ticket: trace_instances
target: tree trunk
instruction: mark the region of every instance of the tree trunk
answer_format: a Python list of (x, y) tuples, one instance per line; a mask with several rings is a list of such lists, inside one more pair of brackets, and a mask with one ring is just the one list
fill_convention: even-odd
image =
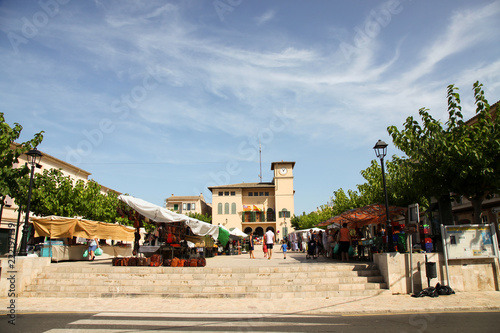
[(474, 198), (470, 198), (469, 200), (471, 201), (473, 209), (473, 218), (474, 224), (482, 224), (482, 217), (481, 219), (482, 211), (482, 203), (484, 199), (484, 197), (479, 197)]
[(454, 225), (453, 216), (452, 212), (451, 197), (448, 195), (443, 195), (438, 198), (439, 208), (439, 214), (440, 220), (442, 225)]

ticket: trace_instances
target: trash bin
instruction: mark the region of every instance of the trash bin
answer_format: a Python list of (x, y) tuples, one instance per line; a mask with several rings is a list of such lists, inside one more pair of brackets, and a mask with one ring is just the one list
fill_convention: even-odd
[(436, 262), (426, 262), (426, 275), (428, 279), (436, 278), (437, 276)]

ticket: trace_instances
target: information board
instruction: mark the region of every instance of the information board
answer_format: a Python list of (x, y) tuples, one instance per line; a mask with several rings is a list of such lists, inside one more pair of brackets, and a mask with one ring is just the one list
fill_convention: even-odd
[(461, 225), (459, 226), (444, 226), (443, 240), (446, 247), (448, 259), (458, 259), (491, 258), (496, 257), (495, 244), (493, 237), (496, 237), (494, 228), (490, 225)]

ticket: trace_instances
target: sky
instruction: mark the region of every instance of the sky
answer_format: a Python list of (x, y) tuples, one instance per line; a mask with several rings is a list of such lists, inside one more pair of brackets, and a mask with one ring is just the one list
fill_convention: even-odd
[(19, 123), (24, 127), (19, 142), (29, 140), (39, 131), (45, 131), (39, 150), (93, 173), (90, 177), (103, 185), (160, 205), (171, 195), (203, 195), (211, 203), (210, 186), (260, 181), (260, 164), (264, 183), (272, 180), (271, 162), (294, 161), (295, 214), (308, 213), (329, 202), (334, 191), (353, 189), (365, 182), (360, 173), (376, 158), (372, 147), (380, 138), (388, 143), (388, 155), (404, 156), (392, 143), (386, 127), (394, 125), (401, 129), (408, 116), (418, 117), (418, 109), (426, 107), (436, 119), (447, 120), (447, 85), (454, 84), (460, 89), (464, 118), (475, 115), (472, 87), (477, 80), (483, 83), (486, 96), (491, 105), (500, 99), (500, 1), (488, 0), (464, 1), (390, 0), (386, 1), (280, 0), (90, 1), (62, 0), (21, 1), (0, 0), (0, 109), (9, 124)]

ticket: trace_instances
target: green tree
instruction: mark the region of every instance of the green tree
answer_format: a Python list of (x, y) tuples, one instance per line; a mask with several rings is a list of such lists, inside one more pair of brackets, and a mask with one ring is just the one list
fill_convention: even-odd
[[(308, 228), (346, 211), (375, 203), (385, 203), (381, 167), (377, 160), (372, 160), (370, 166), (360, 172), (366, 182), (362, 184), (357, 185), (357, 191), (348, 189), (347, 194), (342, 188), (333, 192), (331, 199), (331, 205), (322, 206), (319, 210), (306, 215), (304, 212), (301, 216), (294, 217), (292, 221), (292, 225), (300, 227), (301, 229)], [(386, 170), (386, 182), (389, 200), (390, 205), (405, 207), (414, 203), (418, 203), (424, 210), (428, 205), (428, 200), (422, 193), (419, 181), (416, 179), (411, 166), (406, 159), (400, 158), (394, 155), (391, 160), (385, 160)]]
[[(19, 157), (40, 144), (43, 139), (43, 131), (36, 134), (33, 139), (19, 144), (15, 142), (20, 136), (23, 127), (17, 123), (12, 127), (5, 122), (4, 114), (0, 112), (0, 197), (8, 195), (15, 199), (16, 194), (23, 191), (27, 191), (27, 188), (22, 187), (23, 183), (20, 179), (29, 173), (29, 169), (26, 165), (19, 168), (13, 168), (14, 164), (19, 163)], [(25, 201), (17, 201), (21, 203), (25, 203)]]
[[(423, 208), (428, 207), (428, 200), (426, 196), (422, 194), (421, 186), (413, 171), (412, 165), (406, 159), (393, 155), (391, 160), (385, 160), (386, 178), (386, 183), (389, 205), (393, 206), (406, 207), (411, 204), (418, 203)], [(375, 203), (385, 203), (381, 166), (376, 160), (372, 160), (371, 165), (366, 169), (360, 172), (366, 181), (363, 185), (358, 185), (358, 189), (360, 193), (358, 202), (360, 207)]]
[(298, 216), (295, 215), (292, 217), (290, 222), (293, 228), (297, 230), (308, 229), (314, 227), (319, 223), (328, 219), (333, 216), (332, 208), (327, 205), (323, 205), (315, 211), (312, 212), (307, 215), (304, 211), (303, 214)]
[(204, 214), (188, 212), (186, 215), (195, 219), (208, 223), (212, 224), (212, 216), (208, 214)]
[[(112, 223), (116, 222), (118, 217), (117, 208), (119, 204), (118, 199), (116, 194), (112, 192), (105, 194), (101, 194), (101, 186), (93, 180), (86, 181), (82, 180), (76, 181), (69, 176), (65, 176), (60, 169), (43, 170), (43, 173), (35, 175), (31, 203), (31, 211), (36, 215), (45, 216), (54, 215), (70, 217), (77, 216), (81, 216), (86, 219)], [(20, 194), (21, 197), (27, 194)]]
[(422, 126), (412, 117), (408, 117), (402, 130), (398, 130), (396, 126), (389, 126), (388, 131), (392, 138), (395, 145), (408, 156), (408, 162), (415, 177), (420, 183), (424, 195), (437, 197), (440, 207), (440, 215), (442, 224), (453, 224), (453, 219), (451, 209), (451, 194), (463, 195), (473, 202), (475, 223), (480, 222), (481, 204), (487, 194), (498, 193), (499, 183), (500, 140), (499, 133), (498, 117), (492, 117), (489, 112), (489, 105), (484, 97), (482, 86), (477, 81), (474, 85), (474, 95), (476, 103), (476, 114), (478, 122), (471, 126), (467, 126), (464, 121), (460, 104), (460, 97), (453, 85), (448, 86), (448, 119), (444, 126), (430, 115), (427, 109), (423, 108), (419, 110)]

